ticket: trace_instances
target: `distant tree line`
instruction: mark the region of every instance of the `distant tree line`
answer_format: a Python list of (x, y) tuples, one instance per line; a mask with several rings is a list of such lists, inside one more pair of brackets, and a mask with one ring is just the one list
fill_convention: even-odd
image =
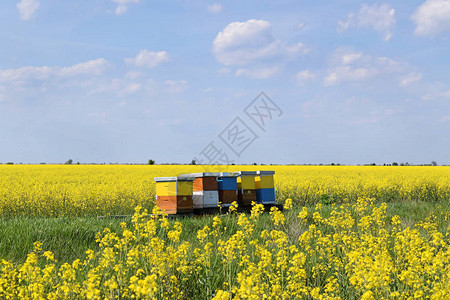
[[(437, 161), (433, 161), (428, 164), (411, 164), (408, 162), (402, 162), (400, 163), (396, 162), (388, 163), (380, 164), (380, 166), (438, 166)], [(344, 164), (334, 163), (326, 164), (281, 164), (282, 165), (299, 165), (318, 166), (339, 166)], [(134, 165), (141, 165), (138, 163), (121, 163), (115, 162), (117, 163), (108, 163), (111, 165), (117, 164)], [(187, 165), (182, 163), (159, 163), (162, 165)], [(69, 159), (63, 164), (70, 165), (74, 164), (73, 159)], [(155, 165), (156, 161), (150, 158), (147, 163), (149, 165)], [(377, 166), (377, 163), (369, 163), (367, 164), (363, 164), (363, 166)], [(194, 159), (189, 163), (186, 164), (193, 165), (197, 165), (197, 161)], [(265, 164), (258, 164), (255, 162), (251, 164), (241, 164), (244, 165), (267, 165)], [(103, 165), (107, 163), (88, 163), (94, 165)], [(5, 165), (14, 165), (14, 162), (6, 162)], [(41, 162), (40, 165), (45, 165), (47, 162)], [(279, 164), (267, 164), (270, 165), (281, 165)], [(80, 166), (80, 162), (75, 163)], [(235, 165), (233, 162), (231, 165)], [(357, 164), (358, 166), (361, 164)], [(21, 164), (23, 163), (18, 163)], [(447, 165), (442, 165), (445, 166)]]

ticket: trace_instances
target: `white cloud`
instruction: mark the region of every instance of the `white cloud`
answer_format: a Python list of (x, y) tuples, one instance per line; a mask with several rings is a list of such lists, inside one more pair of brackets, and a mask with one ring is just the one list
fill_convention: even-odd
[(450, 31), (450, 0), (428, 0), (421, 4), (417, 9), (411, 16), (411, 18), (416, 25), (414, 33), (420, 36), (433, 36), (446, 31)]
[(246, 65), (257, 61), (266, 60), (271, 58), (280, 57), (291, 58), (307, 51), (306, 47), (300, 43), (289, 46), (278, 40), (271, 34), (271, 25), (269, 21), (252, 19), (244, 22), (233, 22), (226, 26), (222, 31), (218, 33), (213, 43), (213, 51), (218, 61), (225, 65)]
[(117, 6), (115, 11), (116, 15), (121, 15), (125, 13), (128, 9), (128, 6), (129, 4), (138, 3), (141, 1), (139, 0), (110, 0), (113, 2), (117, 3)]
[(358, 15), (358, 25), (362, 27), (371, 27), (379, 32), (384, 33), (384, 38), (387, 42), (392, 36), (392, 32), (396, 25), (395, 13), (395, 9), (389, 7), (387, 4), (370, 6), (364, 4), (361, 9)]
[(167, 87), (167, 92), (174, 93), (180, 93), (187, 89), (189, 86), (188, 82), (185, 80), (167, 80), (166, 79), (165, 84)]
[(207, 8), (208, 12), (213, 13), (211, 14), (216, 14), (222, 11), (222, 9), (223, 9), (221, 4), (215, 3), (216, 4), (208, 5)]
[(121, 15), (125, 13), (128, 9), (129, 8), (125, 5), (119, 5), (117, 6), (115, 11), (116, 15)]
[(422, 74), (420, 73), (416, 73), (412, 72), (408, 74), (400, 79), (399, 85), (402, 87), (404, 87), (410, 85), (410, 84), (418, 81), (422, 78)]
[(151, 68), (155, 67), (164, 62), (165, 62), (169, 61), (169, 57), (167, 51), (151, 52), (147, 50), (141, 50), (137, 56), (133, 58), (125, 58), (125, 60), (126, 64), (141, 67), (146, 67)]
[(141, 88), (141, 84), (134, 82), (133, 82), (129, 84), (125, 87), (124, 92), (124, 93), (128, 94), (130, 93), (134, 93), (140, 90)]
[(92, 95), (106, 93), (112, 93), (116, 95), (121, 97), (126, 96), (142, 91), (149, 93), (153, 93), (156, 89), (157, 84), (151, 79), (146, 79), (145, 77), (133, 78), (129, 76), (129, 72), (121, 78), (116, 78), (105, 80), (100, 80), (91, 82), (90, 90), (88, 91), (88, 95)]
[(54, 77), (54, 78), (63, 77), (70, 77), (80, 75), (100, 75), (109, 66), (109, 62), (102, 58), (77, 64), (67, 67), (61, 67), (57, 66), (51, 67), (47, 66), (39, 67), (29, 66), (12, 69), (0, 70), (0, 82), (24, 81), (27, 80), (43, 80)]
[(35, 14), (40, 5), (39, 1), (35, 0), (23, 0), (17, 4), (17, 8), (19, 13), (20, 18), (25, 21), (29, 20), (35, 17)]
[(364, 3), (358, 13), (350, 13), (348, 16), (346, 21), (340, 20), (338, 22), (338, 32), (344, 32), (352, 25), (359, 27), (366, 27), (371, 28), (383, 34), (384, 34), (384, 40), (387, 41), (391, 39), (393, 33), (392, 32), (396, 25), (395, 10), (386, 4), (370, 6)]
[(342, 64), (347, 65), (357, 61), (361, 58), (363, 54), (361, 52), (357, 53), (351, 52), (350, 53), (346, 53), (342, 54), (341, 59)]
[(137, 93), (153, 94), (158, 91), (162, 89), (162, 83), (149, 78), (143, 73), (129, 71), (119, 77), (112, 78), (106, 77), (108, 76), (97, 77), (89, 81), (91, 84), (87, 87), (90, 88), (87, 95), (92, 95), (104, 93), (111, 93), (121, 97), (126, 96)]
[(271, 77), (276, 74), (279, 70), (279, 66), (272, 66), (270, 67), (260, 67), (249, 69), (238, 69), (235, 74), (237, 76), (242, 76), (254, 79), (265, 79)]
[(439, 93), (438, 94), (439, 97), (450, 98), (450, 90), (447, 91)]
[(83, 74), (87, 74), (100, 75), (105, 69), (109, 64), (104, 58), (100, 58), (98, 59), (89, 61), (73, 65), (73, 66), (61, 68), (60, 72), (59, 72), (61, 76), (73, 76)]
[(338, 25), (337, 29), (338, 33), (341, 33), (346, 31), (349, 27), (349, 26), (355, 22), (355, 13), (349, 13), (346, 21), (340, 20), (338, 21)]
[(324, 80), (325, 85), (330, 85), (335, 84), (342, 81), (356, 81), (364, 79), (371, 75), (370, 69), (364, 68), (354, 68), (346, 66), (339, 66), (330, 71)]
[(130, 79), (135, 79), (141, 77), (142, 77), (146, 74), (139, 72), (134, 71), (130, 71), (125, 74), (125, 78)]
[(328, 70), (328, 74), (324, 79), (324, 85), (331, 85), (345, 81), (355, 81), (364, 80), (371, 77), (382, 74), (401, 72), (405, 69), (406, 65), (404, 64), (385, 57), (376, 57), (351, 50), (342, 48), (338, 48), (335, 52), (332, 58), (332, 65)]
[(102, 77), (96, 78), (94, 80), (90, 80), (90, 84), (87, 88), (89, 89), (87, 93), (88, 95), (105, 94), (112, 94), (116, 96), (123, 97), (138, 93), (153, 94), (159, 90), (161, 90), (161, 83), (157, 82), (156, 81), (145, 76), (133, 77), (128, 72), (123, 76), (110, 79)]
[(434, 84), (427, 84), (428, 87), (424, 90), (420, 97), (423, 101), (427, 101), (442, 100), (450, 99), (450, 91), (447, 86), (443, 85), (440, 83), (436, 83)]
[(296, 76), (297, 82), (300, 85), (304, 85), (306, 81), (310, 80), (314, 78), (314, 74), (313, 74), (308, 70), (305, 70), (298, 72)]

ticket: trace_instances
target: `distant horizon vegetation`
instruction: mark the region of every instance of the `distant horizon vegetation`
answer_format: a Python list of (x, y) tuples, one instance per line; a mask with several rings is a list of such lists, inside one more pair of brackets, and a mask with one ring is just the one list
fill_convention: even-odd
[[(109, 162), (110, 163), (103, 162), (97, 163), (99, 162), (82, 163), (84, 162), (75, 162), (71, 159), (70, 159), (63, 163), (49, 163), (45, 162), (35, 163), (26, 163), (18, 162), (20, 163), (8, 162), (4, 163), (0, 161), (0, 165), (52, 165), (93, 165), (227, 165), (225, 164), (198, 164), (194, 159), (189, 163), (168, 162), (158, 163), (157, 164), (155, 160), (149, 159), (147, 163), (131, 163)], [(228, 165), (263, 165), (286, 166), (350, 166), (439, 166), (437, 162), (433, 161), (430, 163), (424, 163), (418, 164), (406, 162), (399, 162), (401, 163), (395, 162), (389, 163), (378, 164), (374, 163), (354, 164), (328, 163), (301, 163), (297, 164), (295, 163), (287, 164), (265, 163), (251, 163), (243, 164), (245, 163), (235, 164), (233, 163)], [(450, 166), (445, 164), (444, 164), (440, 166)]]

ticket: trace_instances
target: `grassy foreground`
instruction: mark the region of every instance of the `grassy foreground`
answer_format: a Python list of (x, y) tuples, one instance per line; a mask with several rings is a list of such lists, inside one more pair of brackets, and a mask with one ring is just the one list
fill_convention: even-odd
[[(120, 234), (121, 230), (120, 223), (126, 222), (129, 227), (132, 223), (130, 218), (110, 218), (98, 219), (94, 217), (58, 218), (28, 217), (16, 217), (12, 218), (0, 218), (0, 258), (9, 260), (15, 263), (24, 263), (29, 252), (33, 251), (34, 242), (38, 241), (42, 242), (45, 249), (53, 252), (59, 263), (70, 262), (83, 256), (87, 249), (98, 249), (98, 244), (95, 240), (96, 234), (108, 227), (113, 233)], [(431, 213), (440, 216), (450, 213), (450, 203), (432, 203), (421, 201), (405, 201), (401, 202), (392, 202), (387, 205), (387, 218), (391, 218), (397, 214), (405, 225), (412, 226), (427, 218)], [(184, 229), (184, 238), (195, 245), (196, 241), (196, 235), (191, 233), (195, 233), (205, 225), (211, 223), (214, 216), (205, 215), (189, 218), (167, 219), (171, 225), (176, 221), (181, 223)], [(299, 206), (294, 206), (293, 210), (284, 212), (288, 221), (293, 221), (301, 210)], [(322, 210), (327, 211), (332, 210), (332, 205), (323, 205)], [(260, 217), (265, 222), (269, 221), (269, 215), (265, 214)], [(314, 206), (307, 206), (308, 210), (314, 209)], [(447, 220), (440, 220), (440, 223), (446, 224)], [(305, 226), (300, 226), (299, 230), (305, 230)], [(291, 226), (299, 225), (296, 221)], [(293, 241), (297, 236), (290, 236)], [(231, 236), (223, 236), (224, 239)]]
[(149, 219), (138, 213), (130, 220), (83, 218), (29, 218), (19, 217), (0, 220), (0, 249), (0, 299), (8, 296), (19, 299), (44, 297), (52, 299), (103, 298), (130, 298), (231, 299), (261, 299), (264, 295), (270, 298), (304, 299), (334, 298), (340, 299), (379, 298), (405, 299), (409, 297), (448, 299), (450, 287), (450, 203), (402, 202), (375, 205), (370, 198), (360, 198), (357, 203), (351, 204), (295, 207), (282, 213), (275, 211), (262, 215), (257, 205), (249, 216), (235, 214), (171, 220), (165, 218)]

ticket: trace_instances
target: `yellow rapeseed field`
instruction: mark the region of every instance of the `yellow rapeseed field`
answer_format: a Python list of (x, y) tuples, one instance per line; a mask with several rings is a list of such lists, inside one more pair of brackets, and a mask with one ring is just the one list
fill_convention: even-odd
[[(387, 201), (423, 200), (438, 205), (450, 200), (450, 167), (252, 166), (231, 166), (226, 169), (216, 166), (0, 166), (0, 214), (5, 218), (16, 216), (92, 216), (102, 214), (134, 213), (131, 223), (121, 223), (120, 233), (112, 232), (107, 228), (97, 234), (98, 246), (73, 261), (56, 261), (54, 253), (37, 241), (23, 264), (0, 259), (0, 299), (414, 299), (450, 299), (450, 214), (439, 210), (416, 224), (404, 222), (397, 216), (387, 217)], [(274, 170), (278, 200), (286, 207), (284, 213), (275, 208), (263, 215), (263, 205), (254, 205), (251, 214), (237, 214), (233, 205), (228, 214), (194, 220), (197, 227), (192, 231), (185, 231), (183, 223), (190, 220), (170, 220), (154, 206), (154, 177), (205, 171), (232, 171), (236, 170)], [(149, 217), (147, 210), (152, 208), (154, 215)]]
[(409, 200), (441, 201), (450, 198), (450, 167), (423, 167), (407, 166), (403, 167), (359, 166), (197, 166), (182, 165), (156, 166), (98, 165), (0, 165), (0, 216), (90, 216), (114, 214), (132, 214), (135, 206), (139, 205), (147, 209), (152, 209), (155, 202), (155, 186), (153, 178), (160, 176), (173, 176), (185, 173), (209, 171), (275, 170), (276, 199), (282, 204), (286, 198), (292, 198), (295, 204), (306, 205), (318, 203), (332, 203), (356, 199), (361, 196), (375, 198), (379, 201)]
[[(356, 202), (333, 206), (331, 213), (325, 212), (320, 203), (313, 209), (303, 208), (298, 214), (286, 209), (284, 213), (273, 208), (268, 216), (261, 216), (263, 205), (255, 205), (250, 215), (233, 213), (210, 219), (196, 232), (185, 233), (181, 221), (169, 222), (165, 216), (147, 217), (147, 211), (137, 207), (131, 226), (122, 222), (122, 233), (116, 234), (106, 229), (97, 235), (98, 250), (87, 250), (85, 256), (71, 262), (57, 263), (52, 252), (42, 248), (42, 244), (38, 242), (23, 264), (15, 265), (7, 260), (0, 260), (0, 299), (256, 299), (450, 299), (450, 245), (449, 228), (443, 228), (437, 220), (448, 219), (449, 215), (441, 216), (433, 215), (414, 226), (405, 226), (397, 215), (387, 219), (386, 204), (374, 205), (371, 198), (359, 198)], [(288, 199), (285, 207), (292, 205)], [(189, 242), (185, 234), (191, 237)]]

